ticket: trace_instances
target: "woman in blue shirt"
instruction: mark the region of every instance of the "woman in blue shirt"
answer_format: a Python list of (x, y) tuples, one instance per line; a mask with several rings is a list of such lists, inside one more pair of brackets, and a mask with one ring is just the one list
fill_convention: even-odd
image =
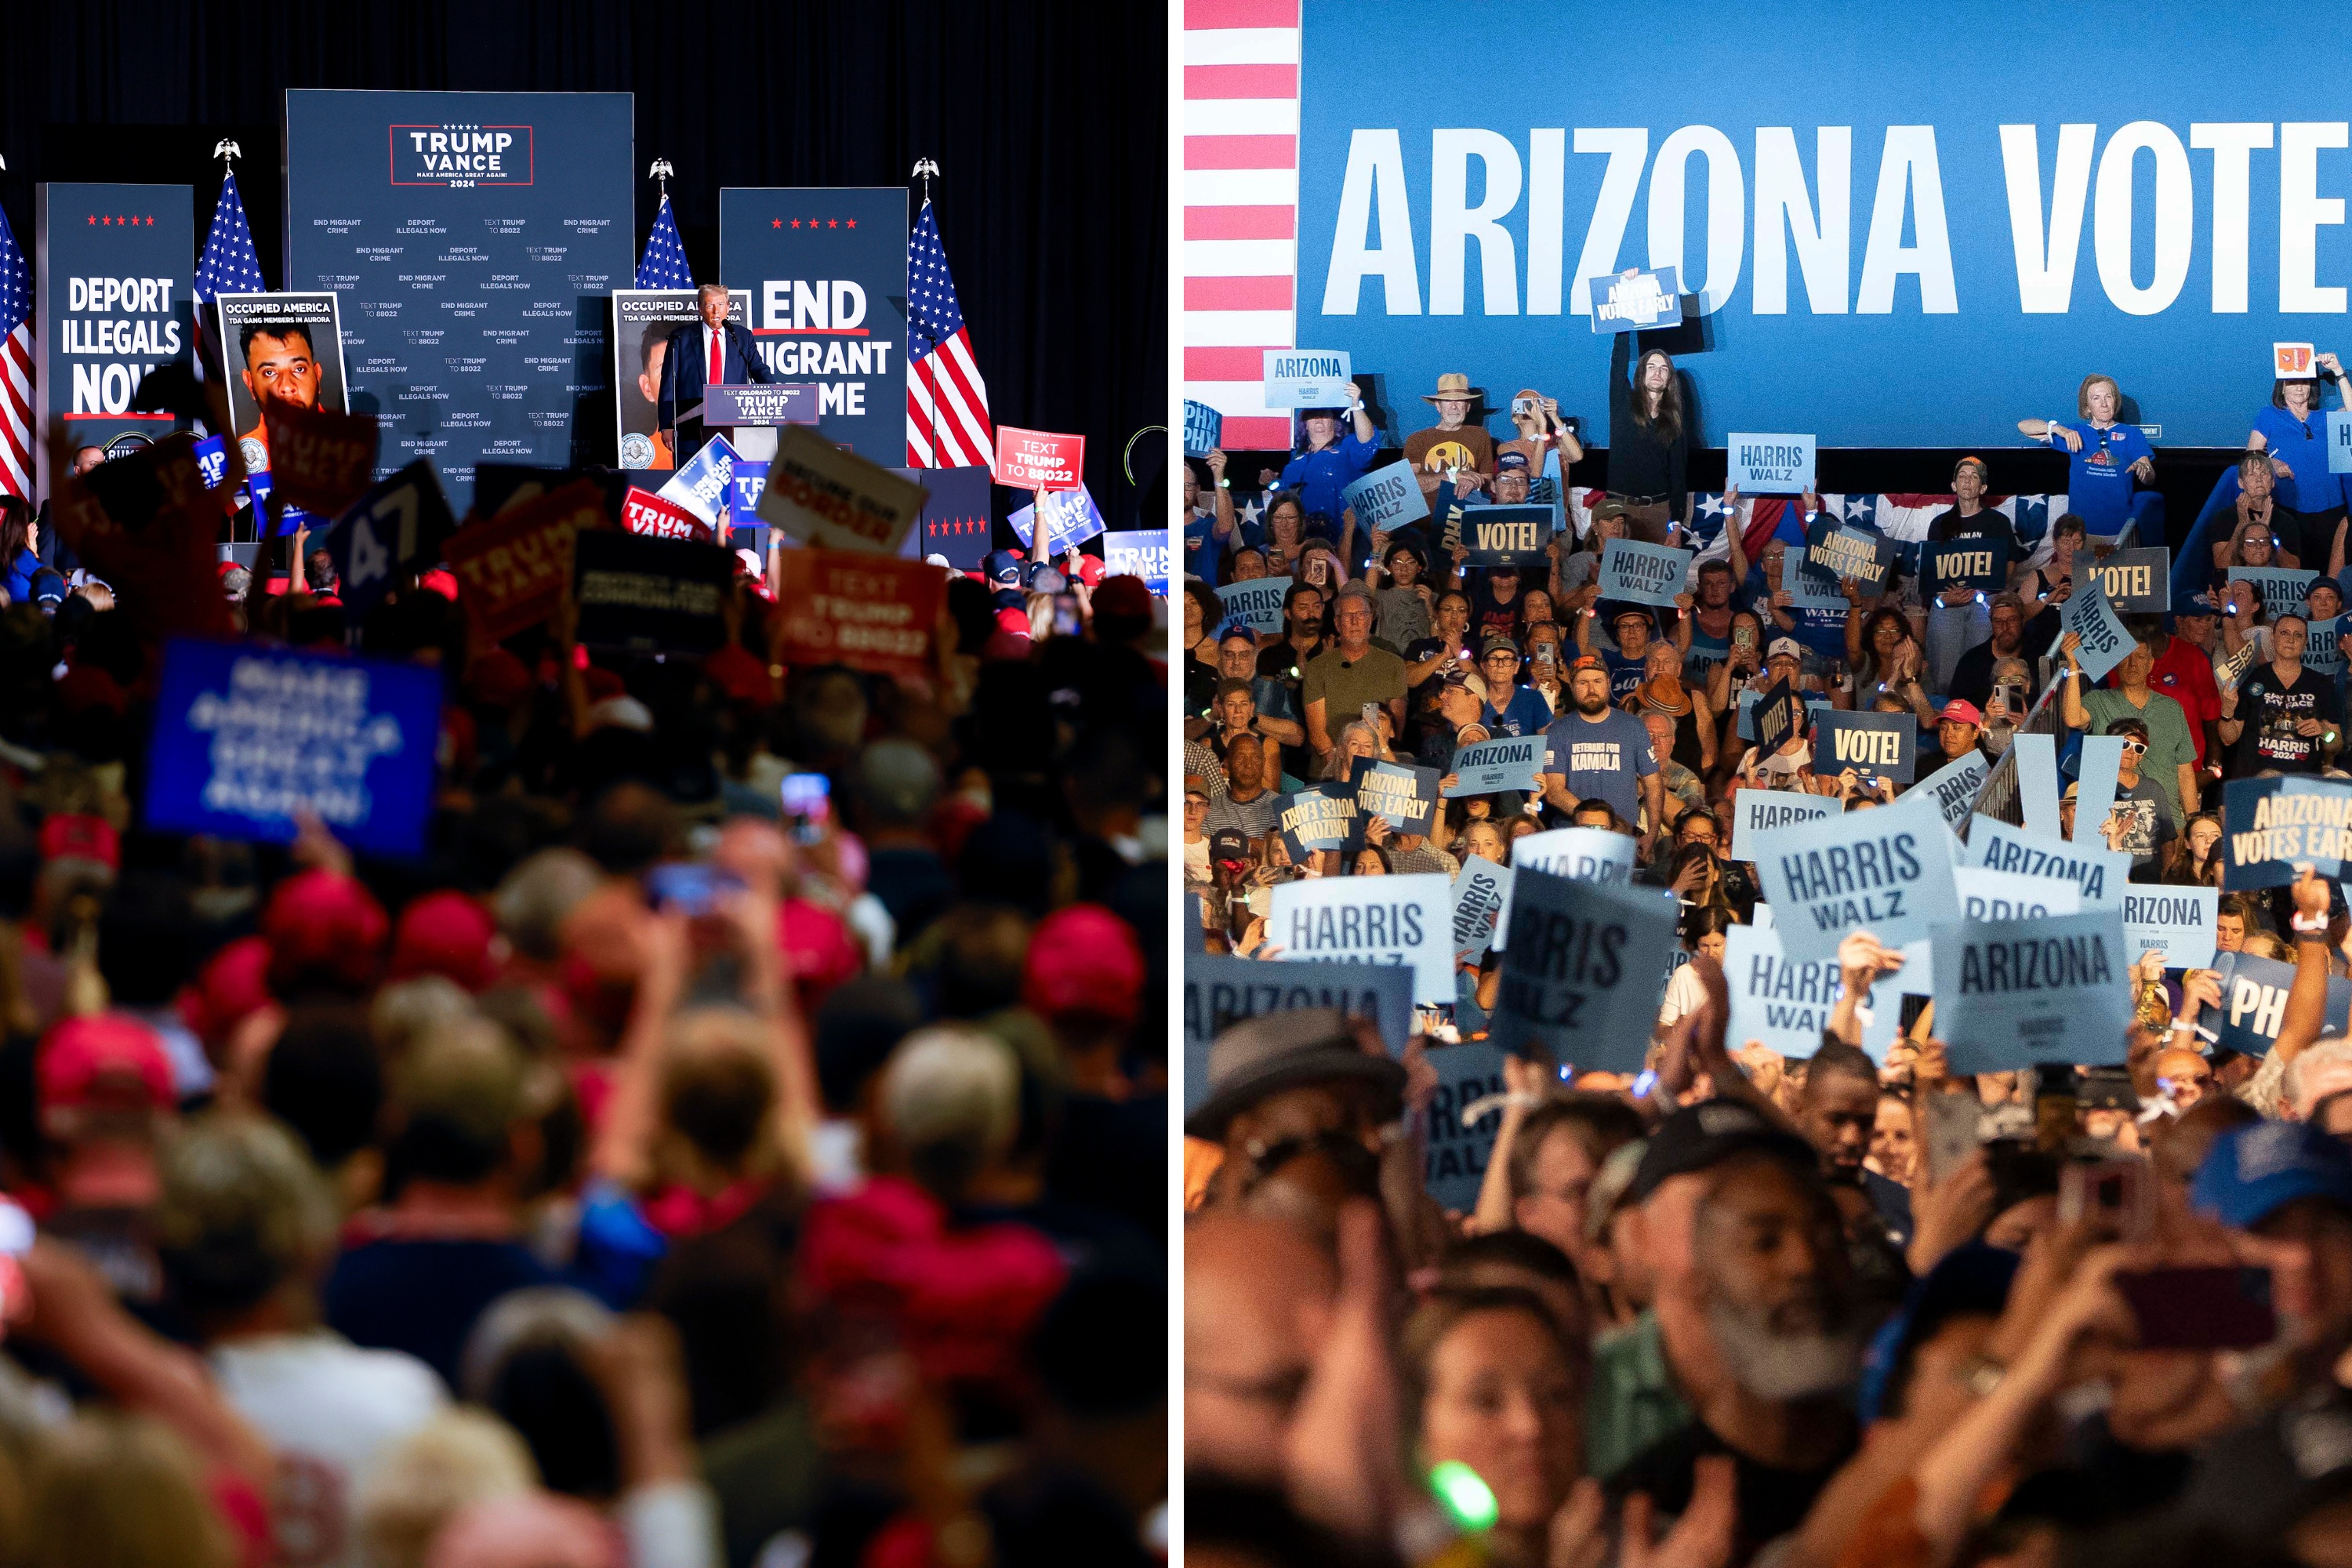
[(2117, 423), (2121, 404), (2120, 388), (2111, 376), (2094, 373), (2078, 388), (2078, 420), (2026, 418), (2017, 422), (2021, 434), (2070, 452), (2068, 510), (2083, 518), (2090, 538), (2114, 539), (2126, 523), (2134, 523), (2137, 540), (2143, 545), (2165, 538), (2162, 497), (2153, 487), (2152, 449), (2137, 426)]
[[(2316, 377), (2274, 380), (2271, 406), (2259, 410), (2246, 443), (2249, 449), (2269, 453), (2275, 479), (2275, 515), (2284, 547), (2332, 577), (2344, 564), (2346, 508), (2341, 480), (2328, 469), (2321, 383)], [(2316, 353), (2314, 367), (2327, 374), (2346, 405), (2352, 405), (2352, 386), (2336, 353)]]
[[(1350, 406), (1345, 413), (1337, 409), (1303, 410), (1299, 421), (1304, 446), (1297, 450), (1274, 481), (1298, 495), (1305, 513), (1319, 513), (1339, 520), (1348, 510), (1342, 494), (1346, 487), (1369, 471), (1378, 453), (1375, 432), (1356, 382), (1347, 385)], [(1353, 537), (1353, 519), (1347, 518), (1340, 550), (1352, 571), (1360, 572), (1369, 559), (1369, 537)]]
[(0, 590), (5, 590), (6, 604), (14, 605), (30, 602), (33, 578), (42, 569), (37, 552), (36, 512), (29, 503), (16, 496), (0, 497)]

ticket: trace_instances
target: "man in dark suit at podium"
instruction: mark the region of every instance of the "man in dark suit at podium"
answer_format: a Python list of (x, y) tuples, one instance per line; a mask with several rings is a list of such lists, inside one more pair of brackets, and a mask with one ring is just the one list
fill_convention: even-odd
[(771, 384), (774, 378), (759, 354), (749, 329), (728, 321), (730, 292), (724, 285), (710, 282), (698, 289), (697, 302), (700, 321), (678, 328), (667, 337), (657, 401), (657, 417), (662, 429), (676, 429), (676, 463), (680, 468), (708, 440), (705, 422), (698, 411), (681, 419), (680, 409), (698, 410), (710, 384)]

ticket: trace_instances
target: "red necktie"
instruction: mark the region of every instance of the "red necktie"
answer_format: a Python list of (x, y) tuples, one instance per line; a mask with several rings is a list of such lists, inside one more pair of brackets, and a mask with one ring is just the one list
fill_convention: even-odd
[(723, 364), (720, 339), (716, 331), (711, 331), (710, 335), (710, 354), (708, 384), (721, 384), (723, 378)]

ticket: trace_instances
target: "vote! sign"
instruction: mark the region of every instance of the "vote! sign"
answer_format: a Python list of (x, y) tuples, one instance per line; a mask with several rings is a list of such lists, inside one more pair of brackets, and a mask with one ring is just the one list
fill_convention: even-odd
[(490, 521), (472, 522), (457, 530), (445, 548), (445, 557), (458, 580), (461, 599), (487, 637), (497, 641), (541, 621), (562, 602), (572, 580), (575, 537), (580, 531), (607, 527), (601, 490), (591, 481), (581, 479)]
[(175, 640), (166, 644), (142, 818), (152, 830), (264, 842), (291, 842), (299, 813), (313, 812), (341, 841), (359, 852), (406, 858), (423, 853), (431, 806), (443, 692), (440, 671), (418, 665), (236, 644)]
[(2043, 837), (1982, 815), (1973, 817), (1968, 845), (1971, 860), (1979, 868), (2072, 882), (2078, 889), (2084, 910), (2118, 910), (2133, 858), (2129, 853)]
[(286, 501), (315, 513), (334, 517), (351, 505), (373, 482), (379, 439), (378, 422), (373, 415), (340, 413), (324, 407), (307, 408), (272, 399), (262, 405), (270, 447), (270, 469), (275, 492)]
[(1958, 907), (1952, 876), (1954, 842), (1933, 802), (1912, 792), (1891, 805), (1752, 835), (1753, 858), (1789, 956), (1802, 963), (1833, 959), (1838, 943), (1854, 930), (1869, 930), (1885, 944), (1898, 945), (1927, 937), (1934, 924), (1952, 921)]
[(1515, 504), (1465, 507), (1459, 523), (1461, 542), (1467, 552), (1467, 565), (1491, 570), (1540, 564), (1552, 534), (1554, 512), (1549, 505)]
[(1346, 388), (1351, 376), (1349, 355), (1343, 350), (1265, 349), (1263, 361), (1263, 381), (1265, 407), (1295, 409), (1331, 407), (1346, 408), (1350, 401)]
[(1621, 273), (1599, 275), (1585, 280), (1584, 286), (1592, 302), (1592, 330), (1596, 334), (1648, 330), (1680, 324), (1683, 320), (1677, 268), (1663, 268), (1647, 270), (1630, 268)]
[(921, 678), (934, 674), (930, 660), (933, 633), (945, 605), (946, 584), (940, 569), (920, 562), (908, 562), (866, 552), (814, 549), (782, 551), (774, 662), (805, 666), (836, 664), (898, 678)]
[(378, 603), (399, 574), (418, 570), (439, 559), (443, 545), (457, 527), (431, 462), (420, 458), (368, 491), (339, 519), (324, 542), (337, 570), (341, 596), (349, 609), (362, 612)]
[(997, 482), (1013, 489), (1044, 490), (1066, 489), (1082, 484), (1085, 439), (1084, 436), (1047, 433), (999, 425), (992, 469)]
[(2137, 965), (2148, 952), (2159, 952), (2166, 969), (2208, 968), (2215, 957), (2219, 889), (2213, 887), (2127, 885), (2124, 892), (2122, 913), (2127, 961)]
[(2163, 614), (2169, 610), (2170, 553), (2168, 548), (2154, 547), (2115, 551), (2103, 559), (2090, 563), (2087, 569), (2117, 610), (2134, 614)]
[(1843, 808), (1836, 798), (1744, 786), (1734, 797), (1733, 826), (1730, 852), (1738, 859), (1750, 859), (1753, 836), (1839, 814)]
[(2012, 1070), (2053, 1059), (2094, 1066), (2122, 1064), (2134, 1001), (2121, 918), (2114, 910), (2016, 921), (1940, 924), (1933, 933), (1936, 1033), (1946, 1044), (1949, 1069), (1956, 1074)]
[(1391, 531), (1402, 524), (1430, 517), (1429, 502), (1421, 489), (1418, 478), (1411, 463), (1400, 460), (1370, 471), (1343, 489), (1343, 506), (1354, 510), (1359, 534), (1367, 538), (1371, 531)]
[(1656, 606), (1673, 606), (1676, 595), (1686, 591), (1693, 566), (1693, 554), (1685, 550), (1615, 537), (1605, 542), (1595, 579), (1603, 600), (1625, 601)]
[(1800, 495), (1815, 489), (1816, 437), (1812, 435), (1733, 434), (1727, 437), (1727, 484), (1751, 495)]
[(2223, 789), (2223, 888), (2231, 890), (2285, 886), (2294, 881), (2297, 863), (2310, 864), (2320, 877), (2336, 878), (2352, 856), (2352, 787), (2338, 782), (2296, 776), (2230, 780)]
[(1928, 542), (1922, 547), (1925, 578), (1929, 594), (1939, 596), (1958, 587), (1990, 595), (1999, 593), (2005, 587), (2009, 549), (2008, 541), (1988, 535), (1969, 535), (1941, 542)]
[(1283, 961), (1360, 963), (1402, 967), (1412, 973), (1416, 1003), (1450, 1005), (1455, 1000), (1451, 940), (1451, 884), (1448, 877), (1434, 873), (1394, 876), (1319, 878), (1276, 884), (1272, 889), (1268, 936)]
[(1220, 585), (1216, 591), (1223, 605), (1226, 623), (1238, 622), (1255, 634), (1276, 634), (1284, 630), (1284, 602), (1293, 584), (1292, 577), (1254, 579)]
[(1757, 701), (1750, 718), (1759, 752), (1767, 758), (1776, 753), (1800, 732), (1806, 710), (1785, 676), (1772, 684)]
[(669, 540), (709, 543), (714, 532), (709, 521), (674, 502), (631, 486), (624, 499), (621, 514), (622, 526), (629, 533)]
[(1546, 750), (1545, 737), (1540, 734), (1523, 737), (1505, 737), (1457, 746), (1446, 771), (1456, 781), (1442, 792), (1448, 798), (1480, 795), (1512, 790), (1534, 792)]
[(1490, 1019), (1489, 1040), (1509, 1053), (1598, 1070), (1642, 1071), (1666, 977), (1658, 957), (1675, 947), (1675, 901), (1652, 890), (1568, 879), (1520, 865), (1516, 870), (1510, 899), (1510, 940), (1502, 962), (1497, 1003)]
[(1852, 769), (1863, 775), (1892, 778), (1900, 783), (1910, 783), (1916, 764), (1916, 722), (1911, 714), (1832, 710), (1815, 716), (1813, 766), (1816, 774), (1831, 774)]

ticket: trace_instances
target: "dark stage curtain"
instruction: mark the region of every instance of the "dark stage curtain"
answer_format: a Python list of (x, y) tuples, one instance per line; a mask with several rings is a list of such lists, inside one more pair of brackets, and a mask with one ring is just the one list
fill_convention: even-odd
[[(1120, 471), (1120, 450), (1138, 428), (1166, 423), (1167, 13), (1161, 5), (1115, 0), (1022, 5), (1007, 0), (867, 0), (827, 5), (573, 0), (95, 0), (11, 6), (0, 62), (0, 203), (31, 258), (34, 184), (52, 179), (190, 183), (200, 245), (219, 182), (210, 148), (224, 134), (243, 144), (238, 181), (268, 282), (283, 287), (282, 92), (289, 88), (634, 91), (638, 199), (633, 255), (658, 207), (646, 168), (658, 155), (677, 165), (671, 197), (696, 277), (715, 277), (719, 187), (905, 184), (916, 158), (935, 158), (934, 209), (997, 421), (1087, 436), (1088, 485), (1115, 528), (1134, 515), (1139, 496)], [(1137, 479), (1150, 484), (1165, 449), (1157, 435), (1138, 447)]]

